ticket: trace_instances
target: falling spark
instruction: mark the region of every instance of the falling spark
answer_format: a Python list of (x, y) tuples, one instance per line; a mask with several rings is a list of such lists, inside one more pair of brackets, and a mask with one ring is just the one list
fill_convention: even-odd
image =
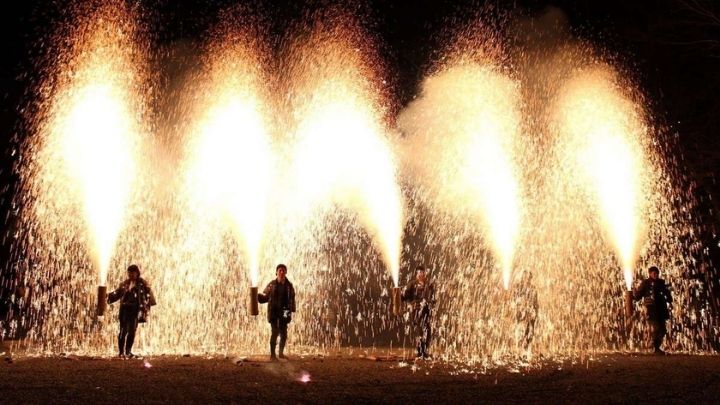
[(304, 383), (309, 383), (311, 380), (311, 375), (306, 371), (302, 371), (298, 381)]

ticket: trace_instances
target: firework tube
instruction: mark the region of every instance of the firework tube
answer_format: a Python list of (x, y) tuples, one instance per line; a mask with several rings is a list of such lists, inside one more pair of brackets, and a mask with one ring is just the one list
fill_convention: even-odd
[(625, 306), (625, 314), (627, 319), (631, 318), (634, 312), (633, 301), (633, 292), (629, 290), (624, 292)]
[(251, 287), (250, 290), (250, 297), (249, 314), (253, 316), (257, 316), (259, 314), (258, 293), (258, 287)]
[(98, 286), (97, 303), (97, 316), (100, 317), (104, 316), (107, 306), (107, 286)]
[(401, 289), (398, 287), (393, 287), (392, 290), (392, 310), (393, 314), (397, 316), (401, 314)]

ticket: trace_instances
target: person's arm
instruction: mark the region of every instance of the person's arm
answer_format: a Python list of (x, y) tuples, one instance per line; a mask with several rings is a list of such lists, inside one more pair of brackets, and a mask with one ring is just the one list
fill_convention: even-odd
[(634, 300), (638, 300), (645, 296), (647, 287), (647, 280), (643, 280), (639, 286), (633, 291), (633, 294)]
[(263, 292), (258, 294), (258, 302), (261, 304), (267, 303), (269, 299), (269, 296), (271, 292), (272, 288), (272, 282), (266, 286), (266, 287)]
[(428, 287), (428, 294), (427, 296), (428, 302), (435, 304), (435, 286), (434, 281), (430, 281)]
[(107, 302), (108, 304), (112, 304), (121, 299), (124, 294), (126, 291), (125, 283), (121, 283), (119, 287), (110, 293), (107, 297)]
[(291, 283), (289, 286), (290, 304), (290, 310), (292, 313), (296, 312), (296, 308), (295, 293), (294, 287)]
[(401, 296), (401, 301), (408, 301), (413, 299), (412, 282), (409, 282), (404, 288), (402, 291)]

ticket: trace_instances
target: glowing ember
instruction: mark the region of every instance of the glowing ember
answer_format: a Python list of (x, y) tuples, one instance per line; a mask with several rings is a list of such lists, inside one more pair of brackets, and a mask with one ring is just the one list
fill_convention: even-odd
[(306, 371), (302, 371), (301, 375), (298, 380), (299, 381), (303, 383), (307, 383), (311, 381), (311, 377), (309, 373)]

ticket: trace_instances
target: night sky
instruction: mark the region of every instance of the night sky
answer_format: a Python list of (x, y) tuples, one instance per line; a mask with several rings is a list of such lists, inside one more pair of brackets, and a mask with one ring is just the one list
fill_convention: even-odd
[[(345, 2), (350, 10), (356, 10), (377, 37), (389, 74), (394, 80), (396, 101), (402, 106), (415, 95), (424, 71), (437, 55), (439, 40), (449, 27), (458, 26), (475, 18), (478, 10), (491, 7), (530, 21), (542, 19), (550, 11), (563, 13), (573, 34), (611, 51), (636, 73), (637, 85), (652, 103), (651, 108), (654, 115), (678, 141), (675, 152), (688, 178), (699, 186), (696, 192), (709, 209), (716, 205), (720, 194), (713, 175), (720, 166), (720, 147), (715, 139), (720, 120), (720, 3), (710, 0), (667, 0), (644, 2), (626, 0), (482, 2), (460, 1), (437, 1), (395, 1)], [(12, 173), (12, 167), (17, 156), (15, 140), (23, 137), (19, 111), (32, 100), (32, 95), (26, 94), (37, 74), (33, 61), (40, 53), (41, 39), (47, 36), (67, 2), (24, 1), (15, 3), (1, 14), (2, 54), (0, 62), (0, 151), (4, 153), (0, 165), (0, 217), (7, 219), (16, 178)], [(219, 10), (236, 2), (220, 1), (180, 1), (163, 0), (156, 2), (143, 2), (152, 13), (146, 17), (157, 49), (181, 41), (196, 41), (212, 26)], [(271, 40), (277, 44), (288, 27), (313, 10), (319, 10), (331, 2), (308, 2), (284, 0), (261, 2), (257, 7), (267, 19)], [(7, 233), (13, 228), (6, 225), (0, 249), (0, 265), (5, 270), (9, 251)], [(719, 219), (713, 208), (714, 222)], [(710, 203), (707, 194), (716, 197)]]

